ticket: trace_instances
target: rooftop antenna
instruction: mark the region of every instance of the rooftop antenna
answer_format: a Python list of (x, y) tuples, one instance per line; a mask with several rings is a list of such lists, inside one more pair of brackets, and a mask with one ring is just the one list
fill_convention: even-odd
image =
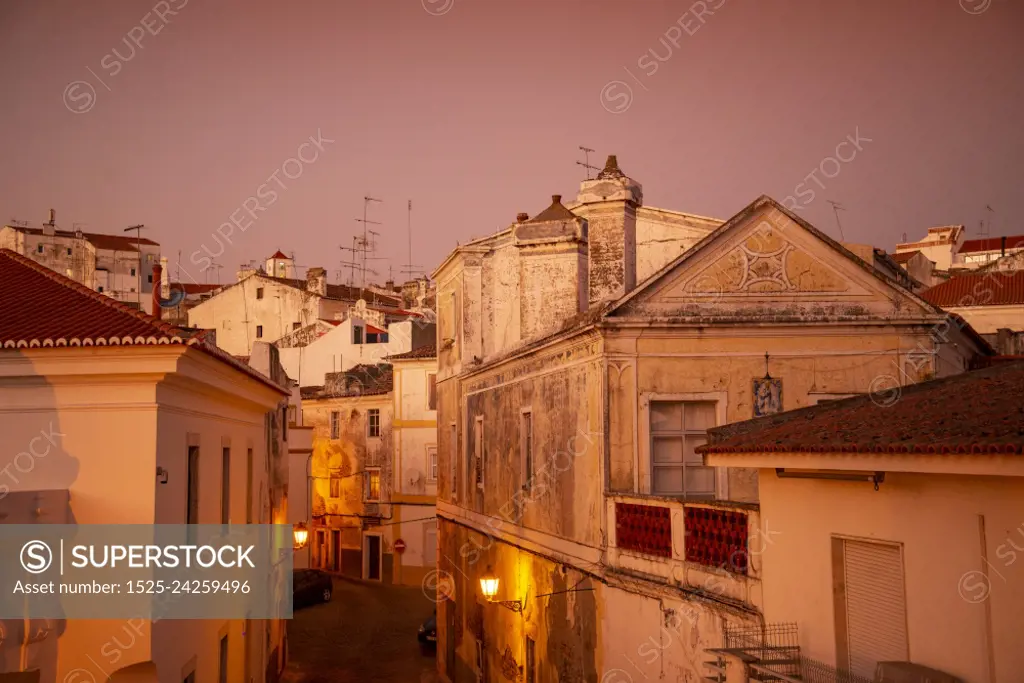
[(987, 218), (980, 221), (979, 228), (979, 237), (984, 239), (989, 237), (991, 229), (992, 217), (994, 211), (990, 205), (986, 204), (985, 209), (987, 214)]
[(133, 230), (137, 231), (137, 246), (138, 256), (137, 279), (138, 281), (136, 290), (137, 296), (137, 305), (139, 310), (142, 310), (141, 305), (141, 277), (142, 263), (141, 240), (141, 230), (145, 228), (145, 224), (138, 224), (124, 229), (124, 232), (129, 232)]
[(412, 233), (411, 222), (412, 204), (411, 199), (408, 202), (408, 216), (407, 221), (408, 243), (408, 261), (400, 272), (407, 274), (412, 280), (422, 269), (417, 265), (413, 264), (412, 257)]
[(210, 265), (207, 268), (205, 272), (207, 273), (206, 280), (208, 285), (208, 273), (210, 269), (215, 269), (217, 278), (217, 284), (220, 284), (220, 279), (219, 270), (224, 267), (215, 261), (211, 259)]
[(29, 222), (24, 220), (19, 220), (12, 218), (10, 221), (10, 225), (13, 227), (25, 228), (29, 226)]
[(601, 171), (602, 169), (589, 164), (589, 154), (596, 150), (583, 146), (579, 146), (579, 150), (583, 151), (586, 159), (582, 162), (576, 160), (576, 164), (584, 167), (587, 171), (587, 180), (591, 180), (591, 171)]
[(363, 224), (363, 232), (362, 245), (363, 249), (362, 256), (362, 276), (361, 289), (365, 289), (367, 268), (366, 268), (367, 252), (369, 248), (369, 243), (367, 233), (369, 224), (382, 225), (378, 222), (367, 220), (367, 209), (370, 202), (375, 202), (382, 203), (381, 199), (374, 198), (368, 195), (364, 195), (364, 200), (363, 219), (355, 219)]
[(358, 237), (353, 236), (353, 247), (348, 247), (340, 246), (341, 250), (350, 252), (351, 258), (349, 261), (342, 261), (340, 265), (344, 268), (347, 265), (350, 269), (350, 274), (348, 284), (350, 287), (354, 286), (354, 278), (355, 268), (359, 265), (356, 258), (356, 254), (360, 251), (357, 247)]
[(845, 238), (839, 217), (839, 211), (845, 211), (846, 209), (840, 203), (830, 200), (826, 200), (833, 208), (835, 217), (841, 240), (845, 242)]

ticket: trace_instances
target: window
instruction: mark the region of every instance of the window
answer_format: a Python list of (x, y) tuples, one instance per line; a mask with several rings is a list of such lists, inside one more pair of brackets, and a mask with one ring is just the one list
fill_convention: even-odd
[(336, 439), (340, 438), (340, 411), (331, 411), (330, 416), (330, 439)]
[(153, 283), (153, 278), (152, 274), (151, 274), (147, 276), (147, 282), (151, 284)]
[(288, 419), (291, 424), (296, 425), (297, 423), (297, 406), (293, 405), (288, 407)]
[(389, 334), (386, 332), (379, 334), (378, 339), (380, 343), (384, 343), (385, 344), (389, 342)]
[(72, 254), (72, 250), (71, 248), (67, 248), (66, 253), (69, 256), (73, 255)]
[(135, 275), (136, 277), (136, 267), (135, 269), (134, 267), (130, 269), (130, 275), (134, 277)]
[(256, 299), (261, 301), (264, 297), (264, 288), (261, 287), (256, 289)]
[(146, 261), (148, 262), (152, 262), (154, 257), (153, 258), (153, 254), (147, 254), (146, 257)]
[(353, 326), (353, 344), (363, 344), (363, 328), (359, 326)]
[(380, 409), (372, 408), (374, 409), (368, 409), (368, 436), (372, 438), (380, 437), (381, 433), (381, 426)]
[(438, 472), (438, 458), (436, 446), (428, 446), (427, 449), (428, 480), (436, 483)]
[(263, 334), (263, 327), (259, 324), (256, 328), (256, 337), (258, 338), (262, 338)]
[(651, 492), (659, 495), (713, 497), (715, 492), (715, 468), (704, 466), (702, 456), (695, 452), (695, 448), (706, 443), (706, 430), (714, 426), (716, 422), (716, 403), (711, 401), (690, 402), (676, 401), (652, 401), (650, 405), (651, 449)]
[(102, 293), (103, 291), (104, 293), (104, 288), (102, 285), (98, 287), (98, 292)]
[(365, 502), (379, 502), (380, 498), (380, 468), (366, 469), (366, 481)]
[(247, 448), (247, 465), (246, 494), (246, 524), (252, 524), (253, 518), (252, 514), (253, 502), (253, 479), (254, 469), (253, 448)]
[(341, 477), (332, 473), (329, 482), (329, 498), (341, 498)]
[(455, 501), (457, 497), (457, 476), (459, 463), (458, 450), (457, 425), (453, 422), (450, 426), (449, 444), (450, 474), (449, 491), (451, 500)]
[(427, 380), (428, 406), (428, 410), (436, 410), (437, 404), (436, 374), (432, 373), (427, 375)]
[(483, 416), (476, 417), (476, 427), (474, 437), (474, 456), (475, 474), (474, 478), (478, 489), (483, 491), (484, 485), (484, 459), (483, 455), (484, 447), (483, 430), (484, 426), (483, 421)]
[(230, 514), (230, 465), (231, 451), (229, 447), (222, 448), (222, 490), (221, 495), (222, 499), (221, 514), (221, 524), (229, 524)]
[(187, 456), (187, 497), (186, 524), (199, 524), (198, 508), (199, 502), (199, 446), (189, 446)]
[(535, 664), (535, 642), (531, 637), (527, 636), (526, 640), (525, 655), (525, 675), (526, 683), (536, 683)]
[(219, 683), (228, 683), (228, 636), (226, 635), (221, 638), (220, 643)]
[(42, 254), (44, 250), (44, 245), (42, 244), (38, 244), (37, 247), (37, 253), (38, 253)]
[(293, 322), (292, 325), (292, 331), (299, 330), (301, 326), (301, 322)]
[(286, 442), (288, 439), (289, 411), (289, 406), (283, 406), (281, 410), (282, 430), (282, 437)]
[(524, 410), (521, 415), (520, 448), (521, 453), (522, 469), (523, 489), (527, 491), (531, 491), (534, 476), (533, 453), (533, 441), (532, 412), (529, 410)]

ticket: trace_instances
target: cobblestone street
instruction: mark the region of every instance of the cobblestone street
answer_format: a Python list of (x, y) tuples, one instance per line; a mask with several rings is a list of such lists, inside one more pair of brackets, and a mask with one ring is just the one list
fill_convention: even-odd
[(282, 683), (437, 683), (436, 660), (433, 652), (423, 653), (417, 640), (417, 629), (432, 613), (434, 605), (418, 587), (397, 586), (335, 578), (333, 597), (329, 604), (312, 606), (297, 610), (288, 628), (290, 661)]

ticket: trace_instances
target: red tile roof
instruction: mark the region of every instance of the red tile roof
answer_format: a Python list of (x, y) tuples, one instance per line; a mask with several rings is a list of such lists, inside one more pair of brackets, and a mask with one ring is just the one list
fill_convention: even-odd
[(985, 271), (960, 274), (923, 292), (920, 296), (934, 305), (947, 308), (951, 307), (1013, 305), (1024, 304), (1024, 271)]
[(893, 260), (902, 265), (908, 262), (915, 256), (920, 253), (919, 249), (914, 251), (901, 252), (895, 253), (890, 255)]
[(709, 443), (697, 449), (703, 453), (846, 453), (991, 454), (1024, 452), (1024, 362), (1002, 364), (945, 378), (826, 403), (709, 430)]
[(203, 331), (181, 328), (153, 317), (97, 292), (8, 249), (0, 249), (0, 292), (8, 293), (0, 299), (0, 349), (94, 346), (147, 345), (182, 344), (197, 348), (286, 393), (284, 389), (205, 340)]
[(173, 288), (179, 288), (187, 294), (200, 294), (212, 292), (224, 286), (220, 284), (174, 283)]
[[(994, 237), (992, 238), (965, 240), (958, 251), (961, 253), (969, 253), (999, 251), (1002, 249), (1002, 237)], [(1011, 249), (1024, 248), (1024, 235), (1019, 235), (1015, 236), (1006, 236), (1006, 249)]]
[(284, 254), (279, 250), (273, 254), (270, 258), (271, 259), (289, 259), (291, 258)]
[(431, 344), (406, 352), (393, 355), (387, 357), (388, 360), (425, 359), (437, 358), (437, 350), (435, 344)]
[(366, 330), (367, 334), (387, 334), (387, 331), (379, 328), (368, 323), (366, 325)]
[[(144, 237), (140, 239), (124, 235), (114, 235), (95, 233), (87, 233), (83, 232), (82, 237), (91, 243), (98, 249), (125, 251), (137, 251), (137, 245), (159, 246), (159, 243)], [(44, 231), (40, 228), (35, 228), (12, 226), (7, 226), (19, 231), (36, 235), (42, 235)], [(76, 233), (72, 231), (55, 230), (55, 236), (67, 238), (76, 238)]]

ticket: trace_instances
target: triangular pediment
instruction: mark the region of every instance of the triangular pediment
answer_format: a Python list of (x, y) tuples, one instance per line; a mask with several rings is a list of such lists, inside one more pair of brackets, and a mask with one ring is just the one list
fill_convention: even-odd
[(843, 319), (935, 317), (937, 310), (768, 197), (761, 197), (639, 286), (611, 309), (610, 316), (729, 318), (830, 318)]

